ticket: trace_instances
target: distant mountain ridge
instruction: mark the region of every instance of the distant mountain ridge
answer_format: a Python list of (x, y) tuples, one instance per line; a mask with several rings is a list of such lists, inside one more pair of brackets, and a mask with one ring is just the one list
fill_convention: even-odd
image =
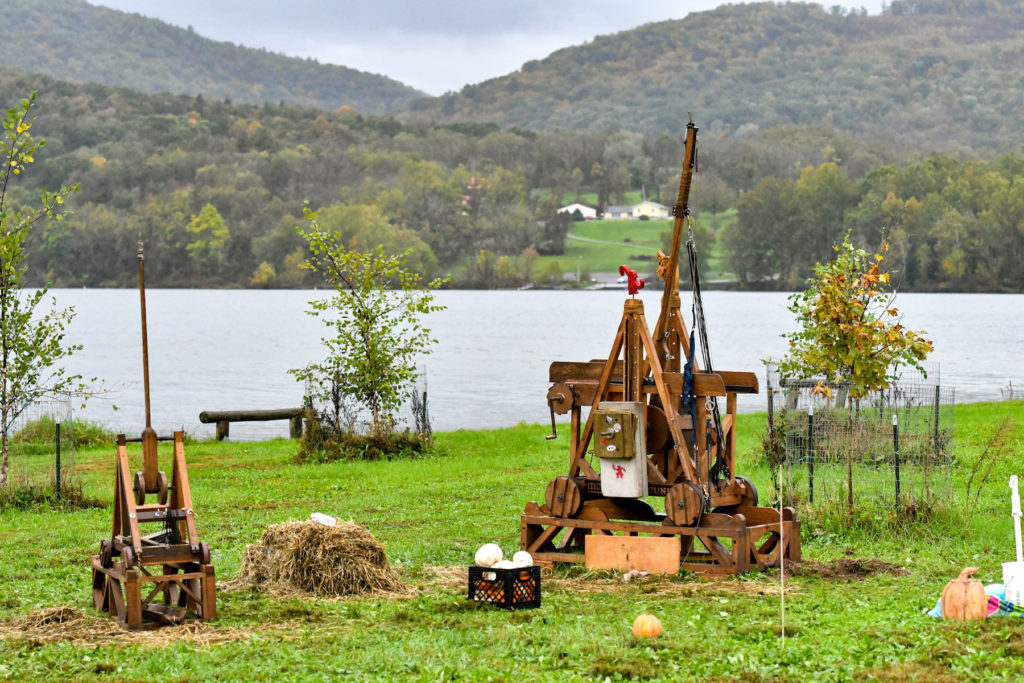
[(425, 93), (392, 79), (347, 68), (207, 39), (193, 32), (153, 19), (88, 4), (83, 0), (5, 0), (0, 11), (0, 66), (48, 75), (64, 80), (124, 86), (150, 93), (166, 92), (236, 100), (249, 103), (278, 102), (328, 109), (350, 106), (364, 113), (379, 114), (396, 111)]
[(886, 14), (875, 16), (801, 3), (727, 5), (683, 19), (653, 23), (557, 51), (544, 59), (527, 62), (519, 71), (439, 97), (414, 101), (401, 117), (414, 121), (475, 121), (537, 129), (615, 128), (650, 133), (680, 133), (690, 110), (709, 133), (741, 136), (774, 126), (821, 125), (867, 134), (885, 130), (911, 146), (938, 148), (1002, 146), (1024, 141), (1024, 3), (1019, 0), (893, 0)]

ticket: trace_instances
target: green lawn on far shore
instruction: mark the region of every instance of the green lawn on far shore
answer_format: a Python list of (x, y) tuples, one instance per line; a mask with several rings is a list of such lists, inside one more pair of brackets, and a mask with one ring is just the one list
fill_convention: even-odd
[[(623, 263), (642, 273), (654, 272), (657, 264), (656, 251), (667, 249), (665, 236), (670, 236), (673, 229), (673, 220), (619, 220), (603, 219), (573, 223), (570, 227), (565, 253), (559, 256), (545, 257), (540, 261), (554, 260), (558, 262), (564, 273), (576, 274), (577, 268), (584, 273), (614, 273)], [(698, 219), (714, 232), (717, 241), (712, 245), (697, 245), (700, 258), (706, 260), (708, 277), (718, 279), (731, 278), (724, 256), (723, 228), (735, 220), (735, 208), (718, 214), (704, 213)]]

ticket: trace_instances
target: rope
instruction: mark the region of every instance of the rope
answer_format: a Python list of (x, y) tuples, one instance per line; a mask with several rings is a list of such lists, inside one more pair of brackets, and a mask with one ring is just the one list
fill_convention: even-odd
[[(691, 311), (693, 318), (693, 327), (700, 332), (701, 353), (705, 371), (709, 373), (713, 372), (700, 284), (699, 273), (697, 266), (697, 258), (692, 219), (688, 223), (688, 238), (686, 243), (692, 288), (692, 300)], [(711, 409), (716, 437), (715, 462), (709, 473), (715, 478), (722, 474), (727, 478), (731, 476), (722, 455), (724, 437), (717, 397), (708, 397), (708, 401), (711, 405)], [(709, 475), (708, 494), (710, 499), (711, 478)]]

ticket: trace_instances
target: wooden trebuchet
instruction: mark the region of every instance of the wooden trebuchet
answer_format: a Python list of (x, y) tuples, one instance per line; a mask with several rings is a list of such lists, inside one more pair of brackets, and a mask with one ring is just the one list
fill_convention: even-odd
[[(207, 620), (216, 618), (215, 575), (208, 544), (199, 541), (184, 454), (183, 435), (180, 431), (173, 435), (173, 461), (170, 481), (163, 475), (159, 495), (167, 501), (147, 504), (140, 473), (132, 480), (125, 435), (118, 435), (112, 538), (101, 541), (100, 552), (91, 559), (93, 597), (96, 608), (110, 613), (126, 629), (144, 628), (147, 621), (156, 624), (176, 624), (191, 616)], [(160, 528), (156, 532), (143, 535), (142, 530), (147, 526)]]
[[(99, 554), (91, 558), (92, 588), (95, 607), (110, 613), (124, 628), (135, 629), (162, 624), (177, 624), (190, 617), (207, 620), (216, 618), (215, 574), (209, 546), (199, 540), (185, 459), (183, 433), (179, 430), (169, 437), (159, 437), (151, 425), (150, 413), (147, 335), (143, 247), (140, 241), (138, 247), (146, 424), (140, 438), (129, 439), (123, 434), (118, 435), (115, 473), (113, 525), (110, 538), (101, 541)], [(173, 441), (171, 477), (159, 469), (158, 447), (159, 441)], [(132, 473), (127, 446), (129, 442), (142, 444), (142, 470)], [(159, 529), (144, 536), (141, 530), (147, 526)], [(147, 497), (154, 495), (157, 501), (147, 503)]]
[[(680, 536), (680, 566), (691, 570), (728, 574), (779, 566), (783, 560), (800, 560), (800, 525), (794, 510), (759, 507), (753, 483), (736, 473), (736, 394), (759, 392), (755, 373), (702, 370), (680, 308), (678, 260), (687, 216), (690, 187), (696, 167), (696, 125), (688, 124), (670, 255), (660, 255), (659, 275), (666, 281), (655, 331), (649, 329), (642, 301), (628, 297), (608, 357), (596, 361), (551, 363), (547, 398), (552, 415), (570, 413), (568, 473), (549, 483), (544, 503), (528, 502), (521, 519), (521, 547), (541, 562), (583, 562), (587, 536), (620, 535)], [(641, 498), (649, 496), (665, 497), (665, 513), (659, 512)], [(695, 285), (695, 310), (703, 311)], [(698, 319), (697, 327), (706, 348), (706, 335)], [(719, 413), (718, 398), (725, 399), (725, 412)], [(695, 251), (688, 243), (693, 271)]]

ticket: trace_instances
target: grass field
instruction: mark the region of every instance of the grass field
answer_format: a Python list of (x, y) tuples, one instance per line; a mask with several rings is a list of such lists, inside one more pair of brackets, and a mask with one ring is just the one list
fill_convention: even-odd
[[(656, 266), (656, 250), (666, 248), (661, 236), (666, 233), (670, 235), (673, 228), (673, 220), (599, 220), (574, 223), (570, 229), (570, 234), (584, 239), (566, 239), (566, 253), (560, 256), (545, 257), (540, 261), (557, 260), (564, 273), (575, 273), (578, 265), (583, 272), (598, 273), (616, 272), (620, 264), (626, 264), (641, 272), (653, 272)], [(702, 259), (707, 259), (708, 277), (717, 279), (731, 277), (724, 259), (721, 239), (709, 251), (700, 253)], [(700, 219), (719, 236), (723, 228), (735, 219), (735, 209), (718, 214), (703, 214)]]
[[(945, 584), (965, 565), (977, 565), (984, 582), (998, 581), (1001, 562), (1013, 559), (1013, 535), (1006, 478), (1019, 467), (1024, 450), (1024, 401), (957, 406), (957, 465), (950, 474), (956, 491), (962, 490), (969, 468), (999, 421), (1008, 413), (1017, 420), (1012, 457), (998, 462), (975, 513), (967, 516), (960, 493), (938, 520), (902, 532), (805, 523), (804, 559), (879, 558), (904, 567), (910, 575), (875, 574), (854, 582), (810, 576), (789, 578), (785, 594), (786, 640), (781, 639), (778, 571), (711, 580), (689, 574), (624, 583), (618, 575), (561, 567), (543, 575), (544, 604), (537, 610), (508, 613), (465, 600), (465, 569), (480, 543), (496, 540), (509, 552), (518, 545), (520, 512), (527, 501), (541, 499), (549, 479), (566, 472), (566, 440), (544, 441), (545, 426), (437, 434), (442, 454), (418, 460), (294, 465), (294, 442), (196, 443), (186, 448), (201, 537), (212, 545), (219, 580), (229, 579), (238, 569), (241, 553), (268, 525), (320, 511), (363, 524), (386, 545), (388, 557), (410, 589), (409, 594), (336, 600), (274, 599), (247, 591), (219, 590), (219, 620), (199, 628), (182, 627), (174, 634), (57, 640), (17, 634), (0, 641), (0, 679), (31, 680), (67, 678), (91, 680), (465, 680), (469, 681), (664, 680), (1015, 680), (1024, 675), (1024, 621), (1006, 618), (971, 624), (945, 623), (926, 616)], [(0, 511), (0, 631), (36, 610), (64, 604), (93, 616), (87, 562), (110, 527), (111, 507), (65, 512), (39, 509)], [(109, 502), (113, 475), (112, 448), (77, 453), (79, 475), (87, 495)], [(755, 481), (766, 499), (767, 473), (755, 454), (764, 416), (744, 415), (740, 421), (741, 472)], [(636, 642), (629, 632), (633, 617), (644, 610), (660, 616), (666, 631), (657, 641)]]

